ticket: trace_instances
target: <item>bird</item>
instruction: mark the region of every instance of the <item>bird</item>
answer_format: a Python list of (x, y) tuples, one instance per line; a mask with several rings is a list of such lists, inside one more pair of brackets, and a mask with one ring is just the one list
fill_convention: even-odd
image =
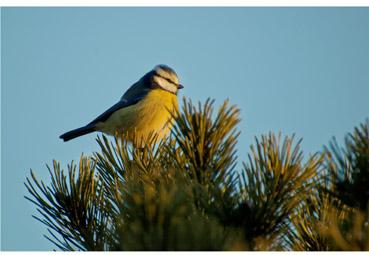
[(140, 144), (151, 134), (155, 134), (158, 139), (164, 138), (170, 131), (172, 124), (171, 120), (174, 112), (178, 109), (178, 101), (177, 97), (178, 91), (184, 87), (180, 83), (176, 72), (170, 67), (163, 64), (155, 66), (152, 70), (148, 72), (129, 88), (122, 96), (119, 101), (85, 126), (72, 130), (61, 135), (60, 138), (65, 142), (70, 140), (93, 132), (98, 131), (111, 135), (126, 133), (126, 139), (132, 142)]

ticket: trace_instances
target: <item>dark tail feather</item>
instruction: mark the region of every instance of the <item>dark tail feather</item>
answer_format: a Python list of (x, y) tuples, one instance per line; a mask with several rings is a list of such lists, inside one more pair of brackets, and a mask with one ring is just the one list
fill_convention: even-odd
[(72, 130), (61, 135), (60, 138), (64, 140), (64, 142), (68, 141), (75, 138), (92, 132), (96, 131), (94, 126), (91, 125), (91, 126), (88, 125), (86, 126)]

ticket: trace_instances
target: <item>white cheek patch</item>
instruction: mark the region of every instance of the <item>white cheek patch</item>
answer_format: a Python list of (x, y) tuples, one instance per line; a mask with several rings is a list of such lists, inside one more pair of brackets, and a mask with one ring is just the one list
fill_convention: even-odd
[(170, 92), (175, 93), (177, 92), (177, 86), (174, 84), (170, 83), (170, 82), (163, 78), (158, 76), (154, 76), (154, 80), (156, 84), (157, 83), (161, 88)]
[(179, 82), (178, 78), (175, 73), (171, 73), (164, 70), (159, 66), (155, 67), (154, 69), (159, 75), (160, 76), (161, 76), (165, 78), (173, 81), (173, 82), (178, 84)]

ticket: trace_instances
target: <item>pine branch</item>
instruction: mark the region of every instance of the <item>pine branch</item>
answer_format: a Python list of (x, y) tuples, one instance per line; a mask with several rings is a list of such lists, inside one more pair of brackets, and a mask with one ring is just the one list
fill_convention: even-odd
[(345, 148), (340, 148), (335, 138), (330, 144), (330, 146), (325, 148), (327, 152), (327, 167), (332, 174), (332, 182), (335, 186), (335, 196), (342, 201), (348, 206), (366, 211), (369, 200), (369, 178), (369, 120), (367, 120), (358, 127), (355, 127), (353, 134), (348, 134), (345, 139)]
[[(334, 138), (329, 147), (325, 147), (326, 159), (325, 169), (323, 174), (320, 179), (324, 182), (316, 182), (315, 192), (311, 193), (310, 198), (304, 202), (303, 206), (299, 207), (296, 217), (292, 221), (294, 228), (289, 234), (288, 241), (291, 247), (296, 250), (365, 250), (366, 245), (369, 241), (366, 227), (369, 221), (365, 218), (368, 199), (368, 192), (367, 188), (369, 184), (368, 180), (369, 166), (369, 126), (367, 122), (354, 129), (354, 133), (346, 136), (344, 149), (340, 147)], [(365, 228), (361, 229), (356, 226), (360, 223)]]
[[(31, 196), (26, 198), (32, 202), (39, 208), (38, 211), (42, 216), (42, 218), (34, 217), (61, 236), (63, 240), (55, 238), (56, 236), (52, 234), (52, 238), (47, 237), (54, 242), (57, 246), (63, 250), (103, 250), (106, 242), (106, 226), (108, 219), (104, 212), (103, 186), (99, 178), (96, 177), (94, 171), (95, 166), (91, 160), (85, 157), (81, 156), (78, 171), (76, 169), (76, 165), (72, 162), (68, 167), (68, 171), (67, 176), (56, 161), (53, 162), (53, 170), (47, 166), (51, 176), (51, 182), (50, 186), (46, 186), (43, 182), (38, 181), (33, 171), (31, 169), (31, 179), (27, 178), (25, 184)], [(105, 235), (98, 235), (103, 232)]]
[[(103, 250), (107, 251), (124, 250), (342, 250), (367, 250), (369, 241), (368, 227), (369, 175), (369, 122), (364, 123), (345, 139), (345, 148), (340, 149), (335, 141), (322, 153), (316, 153), (304, 160), (300, 140), (294, 143), (294, 136), (282, 138), (271, 133), (264, 135), (252, 146), (247, 161), (243, 163), (241, 176), (236, 170), (236, 144), (240, 133), (236, 127), (239, 122), (239, 109), (225, 101), (215, 113), (214, 101), (208, 100), (203, 104), (195, 105), (184, 97), (182, 109), (172, 112), (172, 132), (168, 138), (159, 141), (154, 134), (136, 140), (135, 134), (117, 134), (112, 140), (103, 135), (96, 138), (100, 149), (90, 158), (82, 156), (76, 165), (73, 161), (64, 172), (55, 160), (52, 168), (48, 167), (51, 178), (49, 185), (39, 181), (32, 170), (25, 183), (29, 193), (26, 198), (37, 206), (37, 215), (33, 216), (47, 227), (49, 233), (45, 237), (61, 250)], [(140, 143), (128, 143), (127, 135)]]
[[(197, 206), (220, 219), (223, 224), (227, 226), (230, 217), (237, 201), (236, 191), (238, 175), (234, 170), (237, 158), (235, 146), (240, 132), (236, 130), (236, 126), (239, 122), (239, 109), (235, 106), (229, 106), (228, 100), (221, 105), (217, 113), (215, 118), (213, 118), (213, 107), (214, 101), (208, 99), (203, 106), (199, 103), (197, 109), (193, 104), (191, 100), (187, 101), (184, 97), (182, 112), (178, 111), (174, 113), (175, 121), (172, 131), (172, 136), (174, 140), (166, 146), (168, 154), (177, 169), (187, 173), (191, 180), (195, 181), (195, 197)], [(205, 197), (203, 194), (209, 194)]]
[(301, 139), (296, 145), (293, 145), (294, 136), (291, 138), (287, 137), (281, 142), (281, 134), (277, 137), (270, 133), (268, 136), (262, 136), (261, 141), (256, 138), (256, 148), (252, 146), (248, 163), (244, 163), (244, 167), (240, 187), (243, 196), (238, 207), (238, 214), (235, 218), (234, 225), (242, 225), (244, 229), (245, 239), (250, 243), (254, 244), (254, 249), (283, 249), (283, 241), (278, 239), (288, 231), (289, 218), (293, 215), (295, 208), (299, 206), (310, 191), (313, 184), (312, 179), (318, 174), (320, 165), (322, 161), (322, 157), (317, 154), (310, 157), (305, 164), (302, 162), (303, 158), (300, 148)]
[(337, 216), (337, 212), (339, 209), (332, 207), (329, 215), (330, 221), (325, 225), (321, 225), (320, 231), (331, 244), (332, 247), (331, 250), (349, 251), (369, 251), (369, 210), (365, 211), (355, 210), (350, 213), (343, 219)]

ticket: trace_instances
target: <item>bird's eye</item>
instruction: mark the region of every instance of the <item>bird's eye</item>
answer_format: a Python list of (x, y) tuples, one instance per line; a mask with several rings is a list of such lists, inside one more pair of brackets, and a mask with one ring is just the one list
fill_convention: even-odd
[(165, 80), (172, 84), (178, 85), (175, 83), (175, 82), (168, 78), (164, 78)]

